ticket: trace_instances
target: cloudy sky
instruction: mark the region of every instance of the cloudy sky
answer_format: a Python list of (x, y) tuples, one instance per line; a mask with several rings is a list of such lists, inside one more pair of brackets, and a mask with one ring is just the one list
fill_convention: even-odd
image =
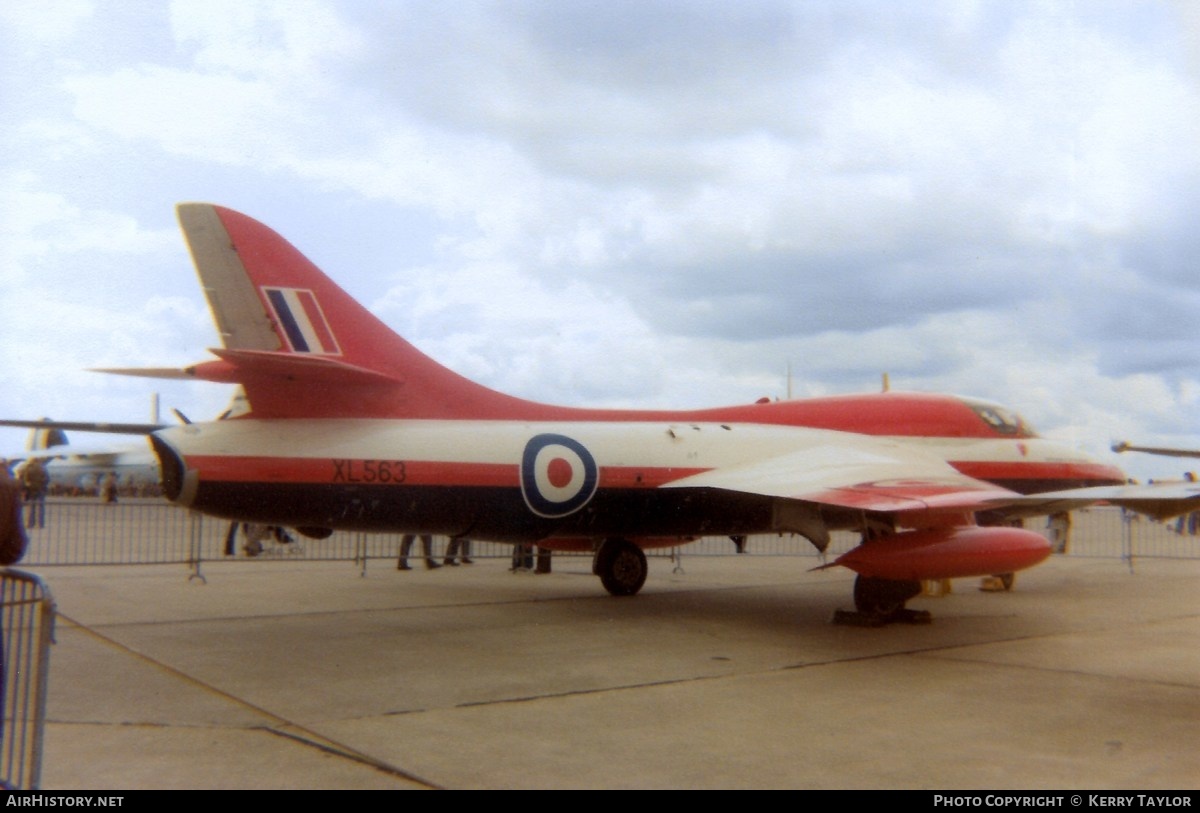
[[(544, 0), (537, 2), (156, 0), (8, 0), (0, 5), (0, 417), (146, 420), (153, 397), (198, 419), (225, 407), (227, 387), (102, 376), (87, 367), (180, 365), (202, 360), (218, 341), (173, 212), (178, 201), (226, 204), (271, 225), (410, 341), (464, 375), (523, 397), (575, 405), (685, 407), (877, 390), (886, 371), (893, 389), (954, 392), (994, 399), (1017, 409), (1046, 435), (1111, 458), (1136, 476), (1179, 476), (1187, 461), (1106, 453), (1115, 438), (1200, 448), (1200, 6), (1169, 0), (997, 2)], [(0, 430), (0, 453), (23, 447), (23, 430)]]

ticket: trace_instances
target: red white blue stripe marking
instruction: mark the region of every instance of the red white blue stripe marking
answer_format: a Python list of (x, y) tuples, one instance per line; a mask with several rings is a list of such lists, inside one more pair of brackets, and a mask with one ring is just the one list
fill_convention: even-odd
[(341, 355), (341, 351), (314, 293), (309, 289), (263, 287), (262, 290), (275, 315), (277, 323), (281, 326), (292, 351), (298, 353), (307, 353), (325, 355)]

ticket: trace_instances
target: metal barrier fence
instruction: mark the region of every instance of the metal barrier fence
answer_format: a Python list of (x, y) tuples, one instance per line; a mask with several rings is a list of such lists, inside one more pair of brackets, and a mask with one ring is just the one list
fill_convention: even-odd
[(3, 721), (0, 744), (0, 785), (8, 789), (37, 790), (40, 784), (50, 646), (52, 642), (56, 615), (53, 599), (41, 579), (35, 575), (12, 569), (2, 569), (0, 573), (0, 699)]
[[(44, 526), (29, 529), (30, 542), (23, 565), (68, 565), (187, 564), (199, 576), (202, 563), (232, 559), (326, 561), (349, 561), (365, 567), (369, 559), (397, 559), (401, 535), (396, 533), (336, 532), (324, 540), (309, 539), (287, 529), (287, 542), (270, 535), (248, 548), (244, 529), (238, 529), (233, 545), (229, 547), (230, 522), (196, 514), (158, 498), (126, 499), (114, 504), (88, 498), (53, 498), (47, 501)], [(1074, 512), (1067, 555), (1133, 559), (1137, 557), (1200, 558), (1200, 538), (1196, 521), (1157, 522), (1110, 507), (1094, 507)], [(751, 555), (800, 556), (818, 559), (835, 557), (858, 544), (858, 535), (837, 531), (824, 558), (804, 538), (789, 534), (764, 534), (747, 537), (744, 550)], [(677, 549), (650, 551), (651, 556), (705, 556), (737, 554), (737, 548), (728, 537), (707, 537)], [(510, 558), (514, 550), (510, 545), (472, 539), (473, 558)], [(1027, 528), (1052, 535), (1043, 518), (1028, 520)], [(434, 555), (442, 559), (448, 539), (434, 536)], [(417, 544), (410, 555), (415, 561), (424, 555)], [(588, 555), (556, 552), (555, 556)]]

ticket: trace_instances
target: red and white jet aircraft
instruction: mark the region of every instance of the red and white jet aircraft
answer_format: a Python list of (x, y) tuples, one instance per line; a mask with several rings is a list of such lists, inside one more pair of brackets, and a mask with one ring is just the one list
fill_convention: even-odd
[[(177, 207), (180, 221), (224, 345), (209, 360), (170, 374), (243, 385), (251, 412), (228, 420), (166, 428), (151, 434), (170, 500), (224, 518), (293, 527), (318, 538), (336, 529), (421, 532), (594, 552), (594, 570), (610, 594), (635, 595), (648, 575), (644, 549), (678, 545), (705, 535), (800, 533), (823, 551), (834, 528), (860, 530), (864, 543), (832, 563), (857, 571), (854, 599), (861, 617), (880, 621), (914, 617), (903, 605), (920, 591), (920, 581), (1012, 572), (1041, 562), (1051, 550), (1042, 535), (1006, 525), (1011, 518), (1054, 511), (1104, 498), (1097, 488), (1126, 483), (1121, 470), (1039, 437), (1017, 415), (995, 404), (959, 397), (891, 392), (680, 411), (587, 409), (543, 404), (502, 394), (460, 376), (420, 352), (355, 301), (278, 234), (248, 216), (211, 204), (189, 203)], [(125, 373), (166, 376), (166, 370), (116, 370)], [(1089, 487), (1088, 498), (1073, 500), (1074, 489)]]

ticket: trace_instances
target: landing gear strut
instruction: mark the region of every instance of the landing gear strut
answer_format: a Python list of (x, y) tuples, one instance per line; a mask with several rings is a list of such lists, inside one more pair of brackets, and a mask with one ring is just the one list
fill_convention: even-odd
[(636, 594), (642, 587), (647, 576), (648, 568), (646, 557), (641, 548), (625, 539), (617, 538), (610, 538), (603, 541), (596, 552), (593, 563), (593, 572), (600, 576), (602, 584), (609, 593), (615, 596), (627, 596)]
[(914, 580), (893, 580), (858, 575), (855, 580), (854, 593), (856, 612), (836, 610), (832, 622), (860, 626), (880, 626), (891, 623), (902, 622), (913, 624), (926, 624), (931, 622), (930, 612), (907, 609), (905, 603), (921, 593), (921, 582)]

